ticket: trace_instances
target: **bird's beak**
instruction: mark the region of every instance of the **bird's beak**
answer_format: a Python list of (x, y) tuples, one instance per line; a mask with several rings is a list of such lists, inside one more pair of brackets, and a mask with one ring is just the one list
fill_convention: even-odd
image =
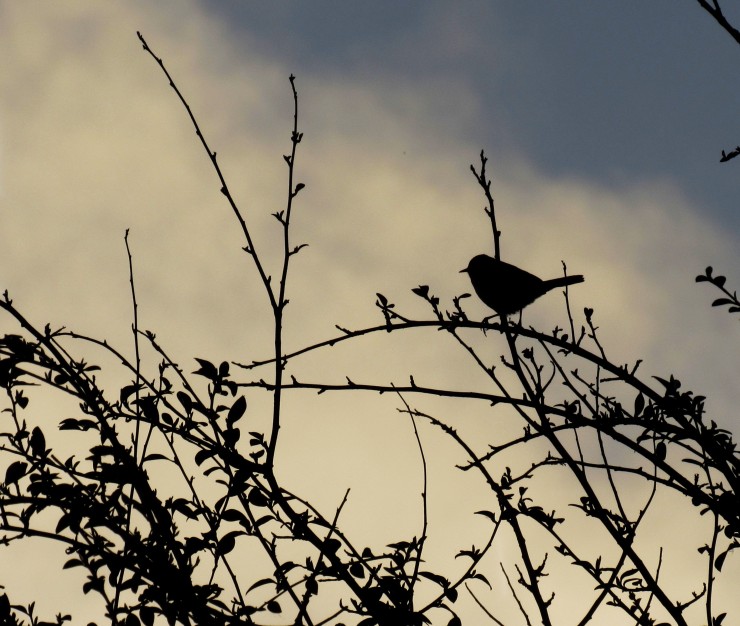
[(468, 272), (468, 268), (461, 269), (459, 273), (466, 273)]

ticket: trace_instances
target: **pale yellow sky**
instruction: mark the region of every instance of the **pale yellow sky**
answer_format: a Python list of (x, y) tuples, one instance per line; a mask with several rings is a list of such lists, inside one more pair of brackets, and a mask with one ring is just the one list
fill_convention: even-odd
[[(267, 302), (234, 220), (186, 115), (155, 63), (142, 51), (135, 34), (139, 29), (164, 61), (198, 117), (272, 274), (280, 261), (280, 230), (271, 213), (284, 207), (291, 112), (290, 67), (253, 49), (197, 4), (183, 1), (177, 15), (150, 3), (3, 3), (0, 33), (0, 283), (31, 320), (108, 338), (131, 356), (129, 277), (122, 235), (130, 228), (142, 327), (149, 328), (182, 364), (195, 357), (244, 362), (269, 356), (271, 340)], [(425, 283), (446, 303), (471, 287), (460, 270), (475, 253), (491, 250), (490, 230), (482, 211), (484, 201), (468, 169), (482, 148), (433, 123), (438, 110), (458, 110), (462, 119), (490, 123), (472, 91), (435, 89), (382, 76), (362, 76), (353, 81), (318, 71), (297, 77), (304, 140), (298, 152), (298, 180), (307, 183), (295, 206), (293, 242), (310, 244), (294, 260), (285, 330), (289, 349), (336, 335), (335, 324), (351, 328), (374, 325), (383, 320), (372, 304), (380, 291), (411, 317), (429, 317), (428, 309), (409, 289)], [(674, 375), (707, 397), (713, 420), (736, 430), (740, 364), (738, 320), (708, 306), (716, 294), (692, 280), (710, 262), (725, 273), (740, 266), (732, 235), (721, 231), (694, 208), (673, 180), (659, 179), (608, 186), (587, 178), (557, 178), (539, 171), (528, 157), (485, 146), (489, 154), (506, 259), (546, 278), (559, 276), (561, 260), (587, 281), (570, 292), (575, 311), (592, 306), (608, 352), (618, 364), (644, 358), (643, 374)], [(302, 397), (289, 401), (282, 445), (287, 479), (331, 512), (348, 486), (353, 489), (345, 517), (369, 541), (383, 542), (419, 532), (419, 464), (410, 424), (397, 413), (398, 399), (362, 396)], [(435, 331), (412, 336), (372, 338), (295, 364), (299, 379), (341, 382), (345, 376), (383, 384), (414, 379), (458, 389), (484, 383), (448, 338)], [(455, 563), (450, 548), (482, 543), (487, 526), (470, 515), (487, 495), (482, 485), (450, 467), (459, 455), (439, 433), (427, 427), (422, 433), (432, 465), (433, 556), (442, 563)], [(491, 434), (486, 408), (467, 408), (462, 416), (450, 404), (422, 399), (414, 406), (452, 420), (479, 442)], [(561, 299), (554, 294), (527, 309), (525, 321), (545, 329), (564, 324)], [(481, 348), (493, 363), (504, 348), (491, 336)], [(267, 399), (252, 394), (249, 409), (257, 422)], [(29, 600), (36, 569), (21, 561)], [(487, 315), (481, 303), (466, 301), (471, 316)], [(1, 318), (0, 330), (11, 333), (14, 325)], [(87, 598), (84, 611), (94, 613), (94, 602)], [(740, 274), (730, 275), (729, 284), (740, 284)]]

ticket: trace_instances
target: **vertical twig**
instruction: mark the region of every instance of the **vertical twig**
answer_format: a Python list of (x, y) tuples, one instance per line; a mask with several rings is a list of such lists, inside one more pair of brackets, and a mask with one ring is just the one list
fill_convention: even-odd
[[(133, 448), (133, 458), (135, 465), (139, 464), (138, 453), (139, 449), (141, 422), (140, 388), (141, 372), (141, 362), (139, 342), (138, 307), (134, 277), (132, 256), (129, 243), (129, 230), (128, 227), (125, 231), (124, 240), (128, 262), (133, 317), (131, 329), (133, 334), (135, 357), (135, 399), (136, 409), (135, 430)], [(120, 591), (126, 569), (123, 565), (118, 574), (115, 587), (114, 610), (111, 614), (111, 625), (115, 625), (117, 621), (117, 613), (120, 602)], [(129, 536), (133, 505), (134, 487), (133, 482), (130, 486), (129, 501), (127, 506), (125, 539)], [(124, 542), (122, 563), (126, 563), (126, 554), (129, 548)]]
[(274, 215), (283, 225), (283, 263), (277, 299), (273, 302), (273, 310), (275, 323), (274, 334), (275, 366), (275, 385), (273, 399), (273, 412), (271, 432), (268, 444), (266, 464), (271, 468), (274, 459), (280, 427), (282, 396), (282, 379), (286, 364), (283, 356), (282, 335), (283, 314), (288, 301), (286, 297), (287, 280), (290, 257), (301, 248), (290, 249), (289, 227), (292, 212), (293, 200), (304, 186), (301, 182), (294, 187), (295, 159), (298, 145), (304, 135), (298, 131), (298, 97), (295, 85), (295, 77), (291, 74), (289, 78), (293, 95), (294, 104), (293, 127), (291, 134), (291, 154), (283, 157), (288, 165), (288, 195), (285, 213), (278, 213)]
[(427, 537), (428, 521), (428, 478), (426, 457), (419, 433), (414, 413), (401, 393), (397, 390), (395, 391), (405, 406), (404, 412), (408, 414), (411, 420), (415, 437), (420, 454), (422, 466), (422, 513), (423, 517), (422, 524), (422, 531), (418, 541), (413, 571), (409, 585), (409, 593), (413, 601), (413, 590), (418, 578), (424, 545)]
[(487, 178), (486, 171), (486, 164), (488, 159), (485, 155), (482, 149), (480, 154), (481, 164), (481, 168), (479, 173), (471, 163), (470, 168), (479, 184), (483, 190), (489, 206), (484, 209), (486, 213), (489, 217), (491, 222), (493, 232), (494, 244), (494, 255), (495, 259), (500, 260), (500, 239), (501, 231), (498, 229), (496, 220), (494, 199), (491, 192), (491, 180)]

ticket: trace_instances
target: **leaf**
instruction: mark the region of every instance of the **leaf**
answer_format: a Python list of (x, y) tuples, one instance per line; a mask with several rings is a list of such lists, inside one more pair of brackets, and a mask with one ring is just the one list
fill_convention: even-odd
[[(29, 400), (28, 398), (23, 395), (22, 391), (21, 391), (16, 394), (16, 401), (20, 407), (21, 409), (25, 409), (28, 404)], [(729, 312), (734, 312), (732, 307)]]
[(54, 383), (61, 386), (69, 380), (69, 378), (66, 373), (59, 373), (54, 376)]
[(724, 552), (717, 557), (715, 562), (715, 566), (718, 571), (721, 571), (726, 557), (729, 552), (729, 550)]
[(365, 569), (360, 562), (354, 562), (349, 566), (349, 571), (352, 576), (356, 578), (364, 578), (365, 574)]
[(123, 622), (124, 626), (140, 626), (141, 623), (137, 616), (131, 613), (126, 618)]
[(245, 534), (242, 531), (231, 531), (219, 540), (217, 550), (219, 555), (226, 555), (234, 549), (235, 545), (235, 540), (237, 536)]
[(228, 521), (236, 522), (240, 522), (247, 519), (244, 513), (236, 509), (228, 509), (223, 512), (221, 516), (223, 520)]
[(40, 457), (45, 456), (46, 449), (45, 446), (45, 438), (42, 431), (39, 427), (34, 427), (29, 440), (29, 444), (33, 455)]
[(150, 607), (143, 607), (139, 610), (139, 614), (143, 623), (147, 626), (153, 626), (154, 622), (155, 614), (154, 609)]
[(172, 460), (160, 453), (151, 453), (153, 454), (149, 454), (143, 458), (142, 463), (145, 463), (149, 461), (158, 460)]
[(177, 399), (179, 400), (185, 410), (188, 414), (192, 412), (193, 400), (189, 395), (182, 391), (178, 391), (176, 394)]
[(262, 492), (255, 488), (252, 488), (249, 493), (247, 498), (250, 504), (259, 507), (264, 507), (268, 506), (269, 502), (267, 498)]
[(322, 554), (334, 554), (340, 549), (342, 544), (338, 539), (334, 538), (327, 538), (323, 543)]
[(282, 610), (278, 602), (274, 600), (272, 600), (267, 603), (267, 609), (272, 613), (278, 614), (282, 612)]
[(306, 582), (305, 588), (307, 595), (318, 595), (318, 583), (315, 578), (309, 578)]
[(712, 306), (715, 307), (734, 303), (731, 299), (727, 298), (718, 298), (712, 302)]
[(495, 514), (489, 511), (485, 510), (480, 510), (482, 511), (476, 511), (475, 514), (481, 515), (486, 517), (488, 518), (495, 523), (497, 523), (497, 520)]
[(240, 419), (244, 414), (246, 410), (247, 404), (246, 400), (244, 396), (240, 396), (234, 403), (229, 410), (227, 417), (227, 424), (232, 425)]
[(287, 561), (280, 564), (276, 570), (276, 574), (283, 577), (290, 571), (297, 567), (296, 563), (291, 561)]
[(60, 430), (76, 430), (85, 431), (98, 428), (97, 422), (89, 419), (82, 419), (68, 418), (61, 421), (59, 427)]
[(474, 548), (470, 550), (460, 550), (454, 558), (463, 557), (468, 557), (475, 561), (479, 558), (481, 552)]
[(199, 466), (205, 461), (216, 454), (216, 450), (206, 448), (198, 451), (195, 456), (195, 463)]
[(643, 412), (645, 406), (645, 402), (643, 394), (639, 393), (635, 399), (634, 406), (634, 415), (637, 419)]
[(224, 442), (227, 446), (232, 447), (239, 441), (241, 434), (239, 429), (233, 429), (224, 431), (222, 435)]
[(490, 583), (484, 575), (480, 573), (476, 572), (475, 572), (469, 577), (471, 578), (478, 579), (484, 582), (488, 587), (492, 589), (492, 587)]
[(5, 485), (9, 485), (15, 483), (25, 475), (28, 465), (28, 464), (22, 461), (15, 461), (8, 466), (5, 476)]
[(221, 555), (227, 554), (233, 550), (236, 545), (236, 538), (231, 532), (229, 534), (223, 537), (219, 540), (218, 545), (216, 552)]
[(250, 586), (247, 590), (247, 594), (253, 590), (261, 586), (268, 585), (266, 584), (276, 585), (275, 580), (270, 578), (265, 578), (259, 580)]
[(419, 576), (426, 578), (432, 581), (444, 589), (447, 589), (450, 585), (449, 581), (441, 575), (436, 574), (429, 572), (423, 571), (419, 572)]
[(218, 372), (214, 364), (209, 361), (202, 359), (196, 357), (195, 360), (200, 364), (200, 368), (192, 373), (203, 376), (211, 380), (215, 380), (218, 376)]
[(197, 519), (198, 516), (197, 511), (194, 510), (192, 503), (184, 498), (178, 498), (172, 502), (170, 506), (171, 509), (178, 512), (182, 514), (186, 517), (190, 519)]
[(157, 424), (159, 421), (159, 413), (156, 404), (156, 400), (154, 396), (148, 396), (141, 399), (139, 405), (141, 408), (145, 419), (152, 424)]
[(121, 388), (120, 393), (119, 400), (121, 404), (127, 404), (128, 398), (133, 394), (139, 389), (142, 388), (137, 384), (131, 384)]

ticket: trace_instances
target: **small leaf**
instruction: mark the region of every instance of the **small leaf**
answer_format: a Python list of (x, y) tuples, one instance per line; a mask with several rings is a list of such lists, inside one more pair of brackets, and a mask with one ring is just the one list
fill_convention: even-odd
[(69, 377), (64, 373), (59, 373), (55, 375), (54, 379), (54, 383), (58, 385), (62, 385), (68, 381)]
[(267, 498), (262, 492), (255, 488), (252, 488), (249, 493), (247, 498), (250, 504), (259, 507), (264, 507), (268, 506), (269, 502)]
[(268, 584), (275, 585), (276, 583), (274, 579), (269, 578), (265, 578), (259, 580), (253, 584), (247, 589), (247, 593), (248, 593), (257, 588)]
[(733, 303), (731, 299), (725, 298), (718, 298), (712, 302), (712, 306), (715, 307)]
[(223, 432), (222, 436), (225, 444), (230, 447), (234, 447), (239, 440), (241, 434), (239, 429), (231, 429)]
[(316, 595), (318, 592), (318, 582), (313, 577), (306, 580), (305, 590), (306, 588), (306, 594), (311, 595)]
[(481, 515), (486, 517), (488, 518), (495, 523), (497, 523), (497, 519), (494, 513), (491, 512), (486, 510), (482, 510), (480, 511), (476, 511), (475, 514)]
[(240, 396), (234, 403), (229, 410), (227, 417), (227, 422), (230, 426), (240, 419), (246, 411), (247, 404), (244, 396)]
[(119, 400), (121, 404), (127, 404), (128, 398), (138, 390), (136, 389), (140, 389), (140, 386), (136, 384), (132, 384), (123, 387), (120, 392)]
[(198, 515), (190, 501), (189, 501), (184, 498), (178, 498), (172, 502), (171, 506), (172, 510), (176, 511), (182, 514), (186, 517), (190, 519), (197, 519)]
[(645, 402), (643, 394), (639, 393), (635, 399), (634, 406), (634, 415), (636, 418), (640, 416), (644, 410)]
[(126, 618), (124, 622), (123, 621), (124, 626), (140, 626), (141, 623), (137, 616), (133, 614), (129, 614)]
[(200, 368), (192, 373), (203, 376), (211, 380), (215, 380), (218, 376), (218, 372), (214, 364), (209, 361), (199, 358), (194, 359), (200, 364)]
[(39, 457), (44, 456), (46, 451), (45, 444), (45, 438), (42, 431), (39, 427), (34, 427), (29, 440), (29, 444), (31, 449), (32, 454)]
[(226, 521), (233, 521), (231, 522), (239, 521), (239, 522), (247, 519), (244, 513), (236, 509), (226, 509), (222, 514), (222, 519)]
[(143, 458), (142, 463), (144, 463), (155, 460), (170, 460), (169, 458), (164, 455), (160, 453), (151, 453), (153, 454), (149, 454)]
[(446, 589), (451, 585), (447, 579), (440, 575), (429, 572), (421, 571), (423, 572), (419, 572), (419, 576), (426, 578), (432, 581), (444, 589)]
[(176, 395), (185, 410), (188, 414), (192, 412), (193, 400), (189, 395), (182, 391), (178, 391)]
[(234, 549), (235, 545), (235, 534), (230, 533), (225, 536), (219, 540), (217, 550), (218, 555), (226, 555)]
[(715, 566), (717, 570), (721, 572), (725, 559), (729, 551), (725, 551), (716, 558), (715, 562)]
[(15, 461), (8, 466), (5, 476), (5, 484), (8, 485), (15, 483), (25, 475), (28, 464), (22, 461)]
[(338, 539), (332, 538), (328, 538), (323, 542), (323, 546), (322, 553), (327, 554), (334, 554), (340, 549), (342, 544)]
[(200, 466), (204, 461), (211, 457), (215, 455), (215, 450), (206, 448), (198, 451), (195, 456), (195, 460), (196, 464)]
[(143, 623), (147, 626), (153, 626), (155, 617), (155, 613), (153, 608), (149, 607), (143, 607), (139, 610), (139, 614)]

